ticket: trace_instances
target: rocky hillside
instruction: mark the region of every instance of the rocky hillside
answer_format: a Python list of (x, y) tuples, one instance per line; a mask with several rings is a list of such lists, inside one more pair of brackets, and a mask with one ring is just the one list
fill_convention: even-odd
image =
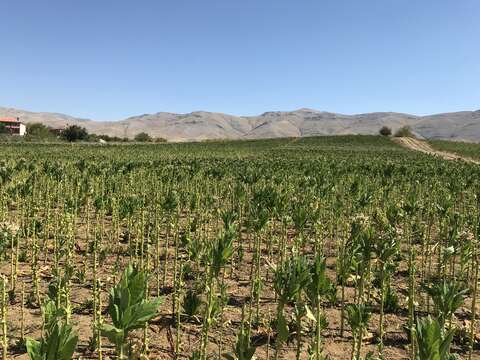
[(152, 114), (146, 114), (112, 122), (104, 122), (78, 118), (56, 113), (32, 112), (9, 108), (0, 108), (0, 117), (5, 116), (19, 117), (26, 123), (39, 122), (57, 128), (74, 124), (82, 126), (92, 133), (131, 138), (140, 132), (145, 132), (155, 137), (161, 137), (171, 141), (190, 141), (210, 139), (250, 139), (323, 135), (358, 134), (376, 134), (381, 127), (385, 125), (395, 130), (408, 124), (419, 137), (431, 139), (446, 139), (450, 140), (480, 142), (480, 110), (438, 114), (427, 116), (416, 116), (402, 113), (384, 112), (350, 115), (326, 112), (309, 109), (300, 109), (295, 111), (267, 112), (258, 116), (239, 117), (226, 114), (199, 111), (186, 114), (179, 114), (163, 112)]

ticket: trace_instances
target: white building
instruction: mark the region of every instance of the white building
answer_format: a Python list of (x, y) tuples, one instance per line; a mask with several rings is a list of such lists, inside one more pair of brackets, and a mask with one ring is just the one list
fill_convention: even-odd
[(15, 135), (24, 136), (26, 133), (26, 125), (21, 122), (19, 118), (5, 117), (0, 117), (0, 122), (4, 127), (10, 134)]

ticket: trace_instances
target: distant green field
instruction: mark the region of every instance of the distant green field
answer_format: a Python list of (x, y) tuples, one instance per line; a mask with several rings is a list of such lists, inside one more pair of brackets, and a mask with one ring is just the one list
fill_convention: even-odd
[(0, 144), (0, 155), (7, 156), (14, 154), (18, 157), (33, 157), (46, 158), (54, 156), (60, 159), (71, 158), (81, 158), (114, 159), (119, 157), (125, 160), (133, 159), (138, 160), (147, 158), (151, 160), (169, 158), (209, 158), (213, 157), (226, 158), (260, 157), (265, 156), (309, 157), (318, 155), (343, 156), (350, 154), (384, 156), (418, 156), (383, 137), (372, 136), (346, 135), (348, 136), (325, 136), (317, 137), (228, 141), (216, 140), (190, 143), (134, 144), (116, 143), (105, 145), (94, 143), (68, 143), (46, 144), (18, 142)]
[(428, 142), (436, 149), (455, 153), (459, 155), (475, 159), (480, 159), (480, 144), (472, 143), (458, 142), (438, 140), (433, 140)]

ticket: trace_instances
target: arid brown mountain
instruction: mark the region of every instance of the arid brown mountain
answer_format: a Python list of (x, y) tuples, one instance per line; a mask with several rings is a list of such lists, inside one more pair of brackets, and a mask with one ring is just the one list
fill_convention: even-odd
[(418, 116), (400, 113), (384, 112), (350, 115), (326, 112), (309, 109), (301, 109), (294, 111), (283, 111), (267, 112), (258, 116), (235, 116), (224, 114), (199, 111), (186, 114), (177, 114), (164, 112), (135, 116), (119, 121), (105, 122), (78, 118), (56, 113), (34, 112), (0, 107), (0, 116), (10, 116), (19, 117), (26, 123), (38, 122), (55, 128), (59, 128), (74, 124), (82, 126), (92, 133), (131, 138), (140, 132), (145, 132), (154, 137), (160, 137), (172, 141), (193, 141), (209, 139), (249, 139), (351, 134), (376, 134), (383, 125), (391, 127), (393, 131), (404, 125), (409, 125), (418, 136), (429, 139), (444, 139), (462, 141), (480, 142), (480, 110), (438, 114), (427, 116)]

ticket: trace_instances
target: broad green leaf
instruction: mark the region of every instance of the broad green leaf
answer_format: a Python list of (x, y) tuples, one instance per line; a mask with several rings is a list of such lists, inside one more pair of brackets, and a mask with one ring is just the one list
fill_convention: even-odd
[(30, 338), (26, 338), (26, 345), (27, 353), (28, 355), (30, 360), (41, 360), (41, 343), (38, 341)]

